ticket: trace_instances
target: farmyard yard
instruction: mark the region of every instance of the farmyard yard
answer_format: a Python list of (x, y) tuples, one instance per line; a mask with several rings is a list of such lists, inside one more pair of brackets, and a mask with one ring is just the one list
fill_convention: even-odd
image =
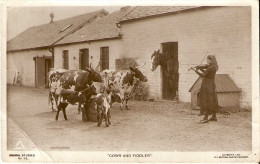
[[(176, 103), (169, 101), (157, 101), (153, 102), (143, 101), (129, 101), (130, 110), (125, 110), (121, 111), (118, 104), (114, 104), (111, 112), (111, 126), (107, 128), (104, 123), (98, 127), (96, 122), (82, 122), (81, 117), (77, 110), (77, 106), (70, 105), (67, 109), (67, 114), (68, 120), (65, 122), (62, 112), (58, 121), (54, 121), (56, 113), (51, 111), (48, 101), (48, 90), (35, 88), (12, 86), (8, 84), (7, 91), (7, 115), (21, 130), (25, 132), (32, 141), (35, 146), (45, 151), (56, 151), (60, 150), (65, 151), (157, 151), (176, 151), (180, 152), (193, 151), (250, 151), (252, 138), (251, 128), (251, 112), (243, 111), (235, 113), (230, 112), (230, 115), (218, 114), (218, 121), (205, 124), (197, 124), (201, 118), (196, 110), (191, 110), (189, 104), (180, 103)], [(15, 150), (17, 135), (15, 138), (14, 127), (7, 125), (8, 145), (8, 150)], [(34, 150), (34, 147), (27, 143), (23, 143), (26, 150)]]

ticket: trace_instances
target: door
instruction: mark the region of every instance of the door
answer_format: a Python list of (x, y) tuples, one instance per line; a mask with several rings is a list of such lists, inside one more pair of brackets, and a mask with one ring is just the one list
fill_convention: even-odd
[(50, 58), (46, 58), (45, 61), (45, 88), (48, 88), (49, 86), (49, 72), (52, 65), (52, 61), (51, 63), (52, 60)]
[(63, 50), (62, 62), (63, 68), (64, 69), (69, 69), (69, 51), (67, 50)]
[(51, 57), (36, 57), (35, 60), (35, 86), (37, 87), (41, 87), (45, 88), (48, 87), (48, 73), (51, 67), (52, 62), (51, 61)]
[(178, 71), (179, 67), (178, 56), (178, 42), (169, 42), (165, 43), (162, 43), (162, 49), (164, 56), (164, 61), (162, 67), (161, 65), (162, 79), (162, 98), (164, 99), (173, 100), (178, 99), (178, 91), (179, 75)]
[(109, 69), (109, 47), (101, 47), (100, 52), (100, 56), (101, 66), (101, 70)]
[(79, 69), (84, 70), (87, 68), (85, 67), (89, 67), (89, 50), (87, 49), (81, 49), (79, 53)]
[(45, 87), (45, 58), (43, 57), (36, 57), (35, 64), (35, 86), (38, 87)]

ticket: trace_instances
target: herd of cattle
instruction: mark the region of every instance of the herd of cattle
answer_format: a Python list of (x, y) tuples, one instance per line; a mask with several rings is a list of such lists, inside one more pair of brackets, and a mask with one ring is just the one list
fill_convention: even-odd
[(54, 69), (49, 72), (49, 101), (51, 102), (52, 110), (56, 111), (57, 108), (56, 120), (58, 120), (59, 113), (61, 110), (63, 111), (64, 119), (67, 120), (66, 111), (66, 107), (70, 104), (74, 105), (78, 104), (78, 112), (82, 111), (82, 116), (83, 120), (87, 118), (86, 110), (89, 106), (90, 100), (95, 102), (95, 106), (97, 113), (98, 126), (100, 126), (104, 118), (107, 128), (110, 123), (110, 110), (114, 102), (121, 103), (120, 108), (122, 111), (124, 103), (126, 104), (126, 109), (128, 109), (127, 102), (130, 98), (131, 93), (135, 84), (138, 80), (143, 82), (147, 82), (148, 80), (144, 73), (139, 69), (145, 65), (137, 67), (129, 67), (129, 70), (114, 71), (110, 70), (105, 70), (101, 72), (96, 71), (92, 68), (86, 68), (86, 70), (76, 70)]

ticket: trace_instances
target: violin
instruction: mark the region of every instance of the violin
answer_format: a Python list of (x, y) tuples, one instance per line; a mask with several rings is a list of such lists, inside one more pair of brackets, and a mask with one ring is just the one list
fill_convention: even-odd
[(205, 69), (210, 65), (208, 64), (202, 64), (194, 67), (190, 67), (188, 70), (188, 71), (193, 70), (197, 69), (195, 70), (200, 69)]

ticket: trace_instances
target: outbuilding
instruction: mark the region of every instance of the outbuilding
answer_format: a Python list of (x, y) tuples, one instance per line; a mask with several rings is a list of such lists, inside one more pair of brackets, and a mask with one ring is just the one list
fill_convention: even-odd
[[(241, 89), (239, 89), (235, 83), (230, 77), (228, 74), (216, 74), (215, 79), (216, 88), (218, 101), (218, 105), (221, 107), (225, 108), (231, 108), (229, 107), (236, 108), (236, 107), (240, 108), (240, 101), (241, 93)], [(202, 79), (200, 76), (195, 82), (191, 88), (190, 88), (189, 92), (191, 92), (191, 105), (192, 109), (198, 109), (200, 104), (199, 99), (200, 90), (201, 86)]]
[[(7, 42), (7, 83), (12, 84), (17, 73), (15, 72), (19, 72), (20, 77), (21, 85), (25, 86), (34, 87), (48, 87), (48, 73), (50, 68), (54, 67), (55, 56), (54, 44), (69, 35), (73, 33), (81, 28), (98, 20), (108, 14), (108, 11), (103, 10), (96, 11), (73, 17), (57, 21), (53, 20), (55, 14), (50, 14), (51, 20), (49, 23), (37, 26), (31, 27)], [(68, 65), (65, 61), (64, 66)], [(63, 57), (66, 58), (66, 56)]]

